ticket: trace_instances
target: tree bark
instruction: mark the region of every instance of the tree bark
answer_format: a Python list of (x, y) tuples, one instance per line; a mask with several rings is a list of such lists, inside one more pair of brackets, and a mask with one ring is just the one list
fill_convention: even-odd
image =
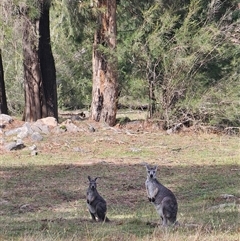
[(28, 8), (26, 8), (24, 12), (23, 33), (23, 49), (24, 75), (25, 107), (23, 120), (28, 121), (35, 121), (38, 119), (49, 116), (55, 117), (58, 120), (57, 94), (56, 79), (56, 72), (54, 60), (52, 53), (50, 39), (49, 15), (50, 1), (38, 0), (39, 13), (34, 16), (28, 16)]
[(155, 89), (155, 81), (154, 81), (150, 79), (149, 81), (148, 79), (149, 87), (149, 108), (148, 106), (149, 112), (149, 117), (150, 119), (153, 118), (154, 114), (156, 111), (156, 104)]
[(1, 49), (0, 50), (0, 114), (8, 114), (7, 101), (5, 89), (4, 74), (3, 66), (2, 62), (2, 58)]
[(112, 126), (116, 123), (116, 119), (118, 96), (117, 68), (117, 60), (115, 51), (116, 49), (116, 0), (97, 0), (97, 6), (101, 12), (98, 18), (98, 27), (96, 31), (95, 30), (93, 49), (93, 85), (92, 96), (91, 115), (93, 120), (98, 121), (104, 122)]
[(51, 47), (50, 34), (50, 25), (49, 14), (50, 4), (47, 0), (47, 2), (41, 1), (41, 14), (39, 28), (39, 32), (40, 36), (39, 41), (39, 55), (40, 63), (42, 78), (44, 92), (46, 100), (47, 116), (51, 116), (56, 118), (58, 121), (58, 111), (57, 96), (56, 73), (55, 64), (53, 56)]
[(37, 19), (32, 20), (28, 18), (27, 13), (23, 22), (23, 54), (24, 76), (24, 82), (25, 104), (25, 108), (23, 118), (24, 121), (36, 121), (36, 120), (47, 116), (47, 111), (44, 93), (42, 82), (42, 78), (39, 60), (38, 49), (39, 20)]

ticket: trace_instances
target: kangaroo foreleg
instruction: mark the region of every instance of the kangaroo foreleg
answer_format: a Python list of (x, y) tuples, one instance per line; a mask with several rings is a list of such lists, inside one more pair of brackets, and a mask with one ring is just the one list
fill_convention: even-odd
[(152, 199), (153, 197), (155, 199), (157, 195), (159, 190), (158, 189), (157, 187), (156, 187), (153, 193)]
[(155, 202), (156, 197), (158, 193), (158, 189), (157, 186), (154, 190), (153, 195), (152, 193), (152, 197), (150, 194), (148, 188), (146, 188), (147, 192), (148, 200), (151, 202)]
[(148, 197), (149, 202), (151, 202), (151, 199), (148, 188), (146, 185), (147, 198)]

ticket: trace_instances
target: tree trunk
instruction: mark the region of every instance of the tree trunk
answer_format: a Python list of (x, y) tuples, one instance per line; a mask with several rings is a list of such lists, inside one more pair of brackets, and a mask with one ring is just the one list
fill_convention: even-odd
[(0, 114), (8, 114), (8, 112), (6, 96), (5, 88), (4, 75), (2, 60), (1, 48), (0, 50)]
[(42, 83), (41, 69), (40, 68), (38, 53), (38, 43), (39, 23), (39, 19), (32, 20), (26, 16), (23, 23), (23, 54), (24, 76), (24, 82), (25, 104), (25, 108), (23, 118), (24, 121), (36, 121), (36, 120), (47, 116), (47, 111)]
[(111, 126), (115, 125), (116, 119), (118, 96), (117, 68), (117, 60), (115, 51), (116, 49), (116, 0), (97, 0), (97, 6), (101, 12), (98, 18), (98, 28), (95, 33), (94, 37), (93, 52), (93, 83), (91, 113), (93, 120), (98, 121), (105, 122)]
[(42, 1), (41, 4), (41, 14), (39, 28), (39, 32), (40, 36), (39, 41), (39, 55), (40, 63), (42, 78), (44, 92), (46, 101), (47, 115), (47, 116), (51, 116), (56, 118), (57, 120), (58, 118), (58, 112), (57, 97), (56, 74), (55, 64), (52, 52), (50, 38), (50, 31), (49, 14), (50, 4), (51, 3)]
[(149, 108), (148, 106), (149, 112), (149, 118), (151, 119), (156, 111), (156, 105), (155, 90), (155, 81), (154, 81), (150, 79), (149, 81), (148, 79), (149, 87)]

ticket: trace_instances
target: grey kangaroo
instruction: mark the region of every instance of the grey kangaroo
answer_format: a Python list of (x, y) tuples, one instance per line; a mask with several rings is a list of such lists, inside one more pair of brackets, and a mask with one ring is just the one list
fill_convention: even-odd
[(89, 177), (88, 175), (89, 185), (89, 186), (87, 190), (86, 196), (88, 209), (90, 213), (93, 220), (96, 221), (96, 218), (100, 221), (104, 222), (103, 221), (107, 222), (110, 221), (106, 216), (107, 208), (106, 202), (100, 195), (97, 190), (97, 186), (96, 181), (98, 178), (97, 176), (95, 179), (91, 179), (90, 175)]
[(156, 176), (157, 166), (151, 167), (147, 164), (145, 164), (147, 171), (147, 179), (145, 183), (147, 193), (149, 201), (153, 203), (156, 209), (162, 220), (162, 224), (163, 226), (167, 226), (169, 224), (178, 225), (178, 223), (176, 220), (178, 208), (178, 206), (176, 198), (172, 191), (167, 188), (160, 183), (156, 178)]

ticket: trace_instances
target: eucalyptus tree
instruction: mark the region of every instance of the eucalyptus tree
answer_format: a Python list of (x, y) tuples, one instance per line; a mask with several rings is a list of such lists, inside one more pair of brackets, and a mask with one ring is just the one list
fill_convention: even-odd
[(23, 117), (24, 121), (35, 121), (38, 119), (48, 116), (53, 116), (57, 119), (57, 105), (56, 82), (55, 66), (51, 50), (49, 27), (49, 15), (50, 1), (36, 0), (34, 2), (26, 1), (25, 3), (19, 2), (19, 10), (23, 23), (23, 55), (24, 77), (24, 81), (25, 107)]
[[(2, 57), (2, 50), (4, 39), (4, 35), (3, 33), (1, 38), (0, 36), (0, 113), (7, 114), (8, 112), (7, 104), (6, 93), (5, 86), (4, 73)], [(1, 16), (0, 21), (0, 31), (5, 32), (4, 29), (4, 20), (2, 16), (5, 9), (4, 8), (2, 4), (0, 7), (0, 12)]]
[(97, 23), (95, 32), (94, 36), (93, 51), (93, 57), (92, 61), (93, 67), (93, 82), (92, 93), (91, 116), (93, 120), (98, 121), (105, 122), (111, 126), (115, 125), (116, 119), (118, 99), (118, 91), (117, 68), (116, 45), (116, 36), (117, 32), (116, 19), (116, 0), (96, 0), (94, 4), (97, 9), (99, 10), (97, 18)]
[(39, 2), (35, 1), (33, 5), (29, 5), (20, 6), (20, 12), (22, 16), (23, 26), (23, 40), (23, 56), (24, 78), (24, 85), (25, 103), (25, 107), (23, 116), (23, 120), (28, 121), (36, 121), (36, 120), (47, 116), (47, 110), (42, 78), (41, 71), (40, 62), (38, 53), (39, 41), (39, 27), (40, 11), (40, 7)]
[[(78, 1), (65, 2), (70, 10), (71, 30), (74, 38), (81, 42), (80, 47), (86, 51), (88, 47), (82, 47), (83, 43), (86, 42), (86, 38), (91, 39), (92, 59), (92, 90), (91, 113), (91, 118), (96, 121), (105, 122), (110, 125), (114, 125), (116, 120), (118, 96), (117, 64), (116, 45), (116, 36), (117, 32), (116, 21), (116, 0), (95, 0), (93, 1), (84, 1), (76, 2)], [(92, 36), (89, 35), (90, 32)], [(83, 63), (84, 59), (82, 59)]]
[(0, 48), (0, 114), (8, 114), (7, 102), (5, 88), (4, 73), (2, 61), (2, 52)]
[(46, 100), (47, 116), (52, 116), (58, 119), (58, 108), (57, 95), (56, 74), (55, 63), (53, 55), (51, 46), (50, 29), (50, 18), (49, 14), (51, 1), (41, 0), (40, 5), (40, 9), (39, 32), (40, 36), (39, 37), (39, 47), (38, 51), (40, 63), (41, 72), (43, 84), (45, 98)]

